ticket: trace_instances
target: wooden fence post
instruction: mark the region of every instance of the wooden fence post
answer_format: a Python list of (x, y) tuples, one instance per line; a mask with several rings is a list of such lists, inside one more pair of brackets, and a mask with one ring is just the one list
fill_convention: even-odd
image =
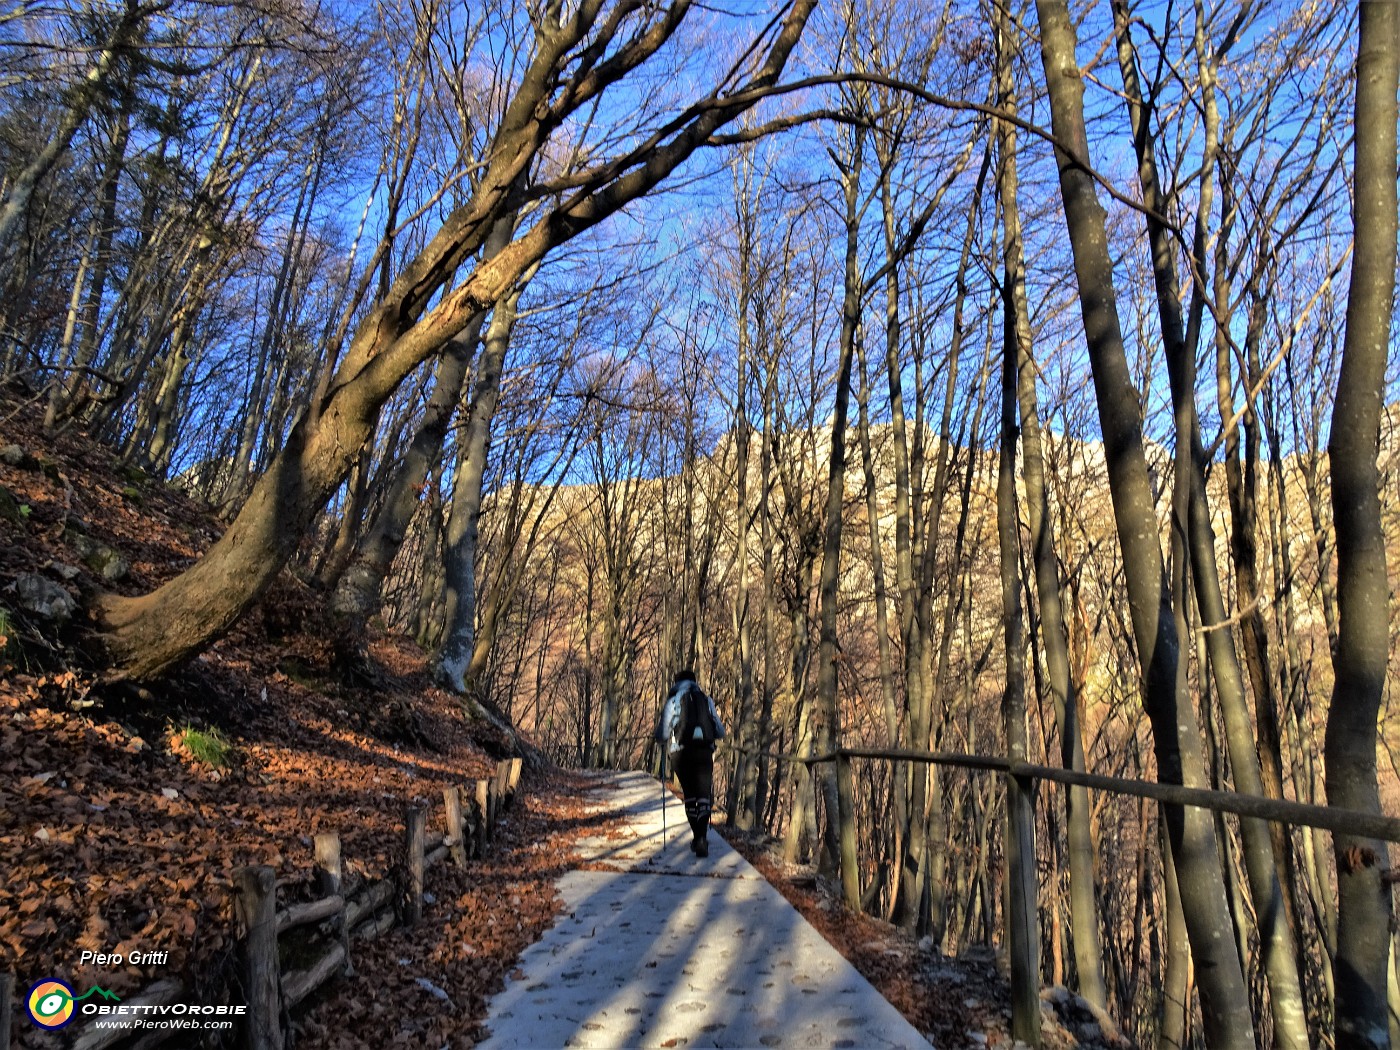
[(844, 902), (853, 911), (859, 912), (861, 908), (861, 896), (858, 863), (858, 850), (855, 817), (853, 776), (851, 755), (841, 752), (837, 758), (837, 774), (840, 868)]
[(236, 876), (236, 910), (243, 929), (244, 967), (244, 988), (248, 1011), (246, 1041), (247, 1050), (282, 1050), (284, 1044), (280, 1022), (280, 967), (277, 944), (276, 921), (276, 882), (274, 869), (269, 866), (250, 866), (239, 869)]
[[(314, 836), (314, 851), (318, 892), (325, 897), (343, 895), (343, 867), (340, 836), (337, 832), (323, 832)], [(350, 934), (346, 910), (342, 910), (337, 921), (337, 930), (345, 958), (341, 973), (347, 977), (355, 975), (350, 956)]]
[(479, 822), (477, 830), (477, 856), (484, 856), (490, 835), (491, 813), (489, 781), (485, 780), (476, 780), (476, 801), (479, 811)]
[(464, 851), (468, 861), (480, 855), (480, 850), (478, 840), (482, 821), (474, 795), (474, 788), (462, 784), (458, 789), (463, 822)]
[(405, 811), (405, 833), (409, 881), (407, 910), (405, 918), (406, 925), (414, 925), (422, 919), (425, 866), (424, 862), (426, 831), (426, 814), (424, 808), (417, 806), (408, 806)]
[(12, 1034), (12, 1005), (14, 1000), (15, 986), (15, 977), (11, 972), (0, 973), (0, 1050), (10, 1050)]
[(498, 813), (507, 809), (511, 801), (508, 786), (510, 771), (510, 764), (508, 760), (501, 760), (497, 764), (493, 781), (497, 803)]
[(1040, 1045), (1039, 950), (1036, 859), (1034, 833), (1033, 782), (1029, 777), (1006, 775), (1005, 779), (1007, 822), (1006, 828), (1007, 882), (1008, 898), (1006, 910), (1012, 1003), (1012, 1036), (1036, 1048)]
[(466, 849), (464, 843), (464, 825), (459, 787), (451, 786), (444, 789), (446, 836), (445, 843), (449, 848), (454, 861), (459, 868), (466, 868)]

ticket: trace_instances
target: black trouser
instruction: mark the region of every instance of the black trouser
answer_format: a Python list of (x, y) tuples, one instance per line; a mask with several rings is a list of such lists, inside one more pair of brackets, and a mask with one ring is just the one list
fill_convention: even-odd
[(683, 748), (673, 756), (673, 769), (681, 785), (687, 817), (697, 842), (707, 838), (712, 803), (713, 777), (713, 751), (708, 746), (694, 746)]

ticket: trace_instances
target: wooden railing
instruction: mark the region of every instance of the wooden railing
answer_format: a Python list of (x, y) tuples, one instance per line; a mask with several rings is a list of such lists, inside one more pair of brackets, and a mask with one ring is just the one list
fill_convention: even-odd
[[(1080, 772), (1022, 762), (1005, 757), (898, 749), (842, 748), (807, 756), (744, 748), (726, 741), (720, 750), (804, 765), (836, 763), (841, 824), (854, 829), (853, 758), (913, 762), (1002, 774), (1010, 791), (1019, 791), (1033, 800), (1035, 781), (1047, 781), (1117, 794), (1152, 799), (1170, 805), (1194, 806), (1211, 811), (1367, 837), (1400, 844), (1400, 818), (1322, 805), (1315, 805), (1239, 793)], [(1033, 907), (1022, 920), (1023, 929), (1007, 929), (1007, 945), (1010, 965), (1014, 1037), (1037, 1046), (1040, 1040), (1039, 936)], [(1008, 864), (1012, 874), (1019, 873), (1019, 883), (1009, 889), (1034, 903), (1037, 892), (1035, 864)], [(1034, 821), (1015, 829), (1023, 850), (1034, 859)], [(848, 904), (853, 904), (850, 885), (843, 885)], [(853, 901), (859, 906), (858, 886)], [(1009, 917), (1017, 910), (1006, 909)], [(843, 871), (843, 884), (849, 876)]]
[[(427, 833), (428, 809), (416, 804), (404, 810), (404, 860), (401, 877), (360, 882), (351, 892), (344, 878), (339, 834), (331, 832), (314, 836), (317, 899), (278, 907), (276, 870), (265, 865), (240, 868), (233, 876), (239, 927), (243, 1004), (241, 1045), (249, 1050), (283, 1050), (283, 1021), (289, 1011), (320, 986), (337, 977), (352, 975), (351, 942), (375, 939), (398, 925), (410, 925), (422, 919), (424, 883), (428, 869), (450, 856), (458, 867), (484, 854), (495, 833), (500, 814), (510, 806), (520, 783), (522, 759), (501, 760), (491, 778), (443, 789), (442, 832)], [(152, 1046), (175, 1032), (99, 1027), (95, 1022), (65, 1034), (70, 1050), (105, 1050), (127, 1040), (139, 1040), (141, 1046)], [(329, 928), (332, 943), (318, 957), (287, 973), (282, 968), (278, 940), (293, 930), (313, 924)], [(121, 1007), (145, 1009), (189, 1001), (190, 991), (178, 980), (162, 980), (121, 1001)], [(10, 1007), (16, 985), (14, 974), (0, 974), (0, 1050), (10, 1046)]]
[[(405, 809), (405, 868), (401, 883), (386, 879), (364, 888), (358, 900), (340, 896), (341, 871), (338, 836), (326, 836), (324, 858), (322, 836), (317, 836), (317, 860), (322, 899), (277, 910), (273, 868), (259, 866), (240, 869), (236, 881), (240, 925), (244, 931), (243, 974), (248, 1012), (246, 1024), (248, 1050), (282, 1050), (281, 1020), (285, 1013), (328, 980), (350, 972), (350, 938), (376, 938), (399, 924), (413, 925), (422, 919), (426, 873), (433, 865), (451, 856), (460, 868), (472, 857), (481, 856), (492, 838), (500, 812), (509, 806), (518, 786), (522, 764), (519, 758), (500, 762), (492, 779), (476, 781), (474, 796), (455, 786), (444, 789), (443, 832), (428, 834), (426, 807), (410, 806)], [(298, 925), (333, 922), (339, 941), (315, 961), (294, 972), (282, 973), (276, 938)]]

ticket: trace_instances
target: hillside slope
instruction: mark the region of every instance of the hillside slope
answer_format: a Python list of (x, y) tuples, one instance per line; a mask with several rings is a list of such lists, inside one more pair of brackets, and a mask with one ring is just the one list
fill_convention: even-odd
[[(125, 997), (156, 980), (178, 978), (204, 1003), (225, 1001), (235, 969), (231, 878), (242, 864), (272, 865), (283, 903), (312, 896), (313, 835), (339, 831), (351, 879), (384, 877), (398, 863), (405, 805), (441, 800), (442, 788), (487, 776), (512, 745), (489, 726), (467, 721), (454, 697), (432, 685), (423, 653), (402, 639), (378, 637), (370, 643), (378, 681), (349, 687), (333, 677), (320, 597), (287, 572), (246, 620), (193, 664), (150, 690), (103, 681), (104, 664), (86, 611), (101, 588), (140, 594), (187, 566), (220, 532), (217, 518), (179, 493), (118, 463), (108, 448), (75, 432), (47, 441), (36, 409), (10, 396), (0, 402), (0, 867), (0, 970), (14, 973), (21, 992), (40, 978), (57, 977), (78, 986), (100, 985)], [(303, 1046), (432, 1046), (466, 1039), (471, 1021), (520, 951), (553, 916), (552, 876), (568, 836), (552, 837), (560, 824), (578, 817), (559, 774), (535, 774), (491, 854), (461, 872), (439, 865), (424, 925), (356, 950), (357, 978), (331, 987), (328, 1002), (302, 1016)], [(167, 952), (161, 964), (91, 965), (83, 953)], [(414, 982), (419, 978), (459, 990), (449, 1010)], [(15, 1036), (39, 1037), (27, 1021), (15, 1020)]]

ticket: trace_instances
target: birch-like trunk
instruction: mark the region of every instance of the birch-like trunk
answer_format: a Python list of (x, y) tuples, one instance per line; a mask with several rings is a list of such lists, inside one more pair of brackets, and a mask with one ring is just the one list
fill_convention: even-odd
[[(383, 583), (405, 539), (431, 464), (439, 461), (450, 422), (457, 409), (486, 320), (484, 311), (471, 319), (463, 330), (449, 341), (439, 360), (434, 386), (421, 423), (390, 484), (377, 516), (356, 545), (355, 553), (338, 579), (330, 604), (341, 635), (343, 655), (355, 652), (365, 623), (379, 605)], [(483, 262), (506, 248), (515, 229), (515, 215), (509, 215), (499, 221), (481, 250)]]

